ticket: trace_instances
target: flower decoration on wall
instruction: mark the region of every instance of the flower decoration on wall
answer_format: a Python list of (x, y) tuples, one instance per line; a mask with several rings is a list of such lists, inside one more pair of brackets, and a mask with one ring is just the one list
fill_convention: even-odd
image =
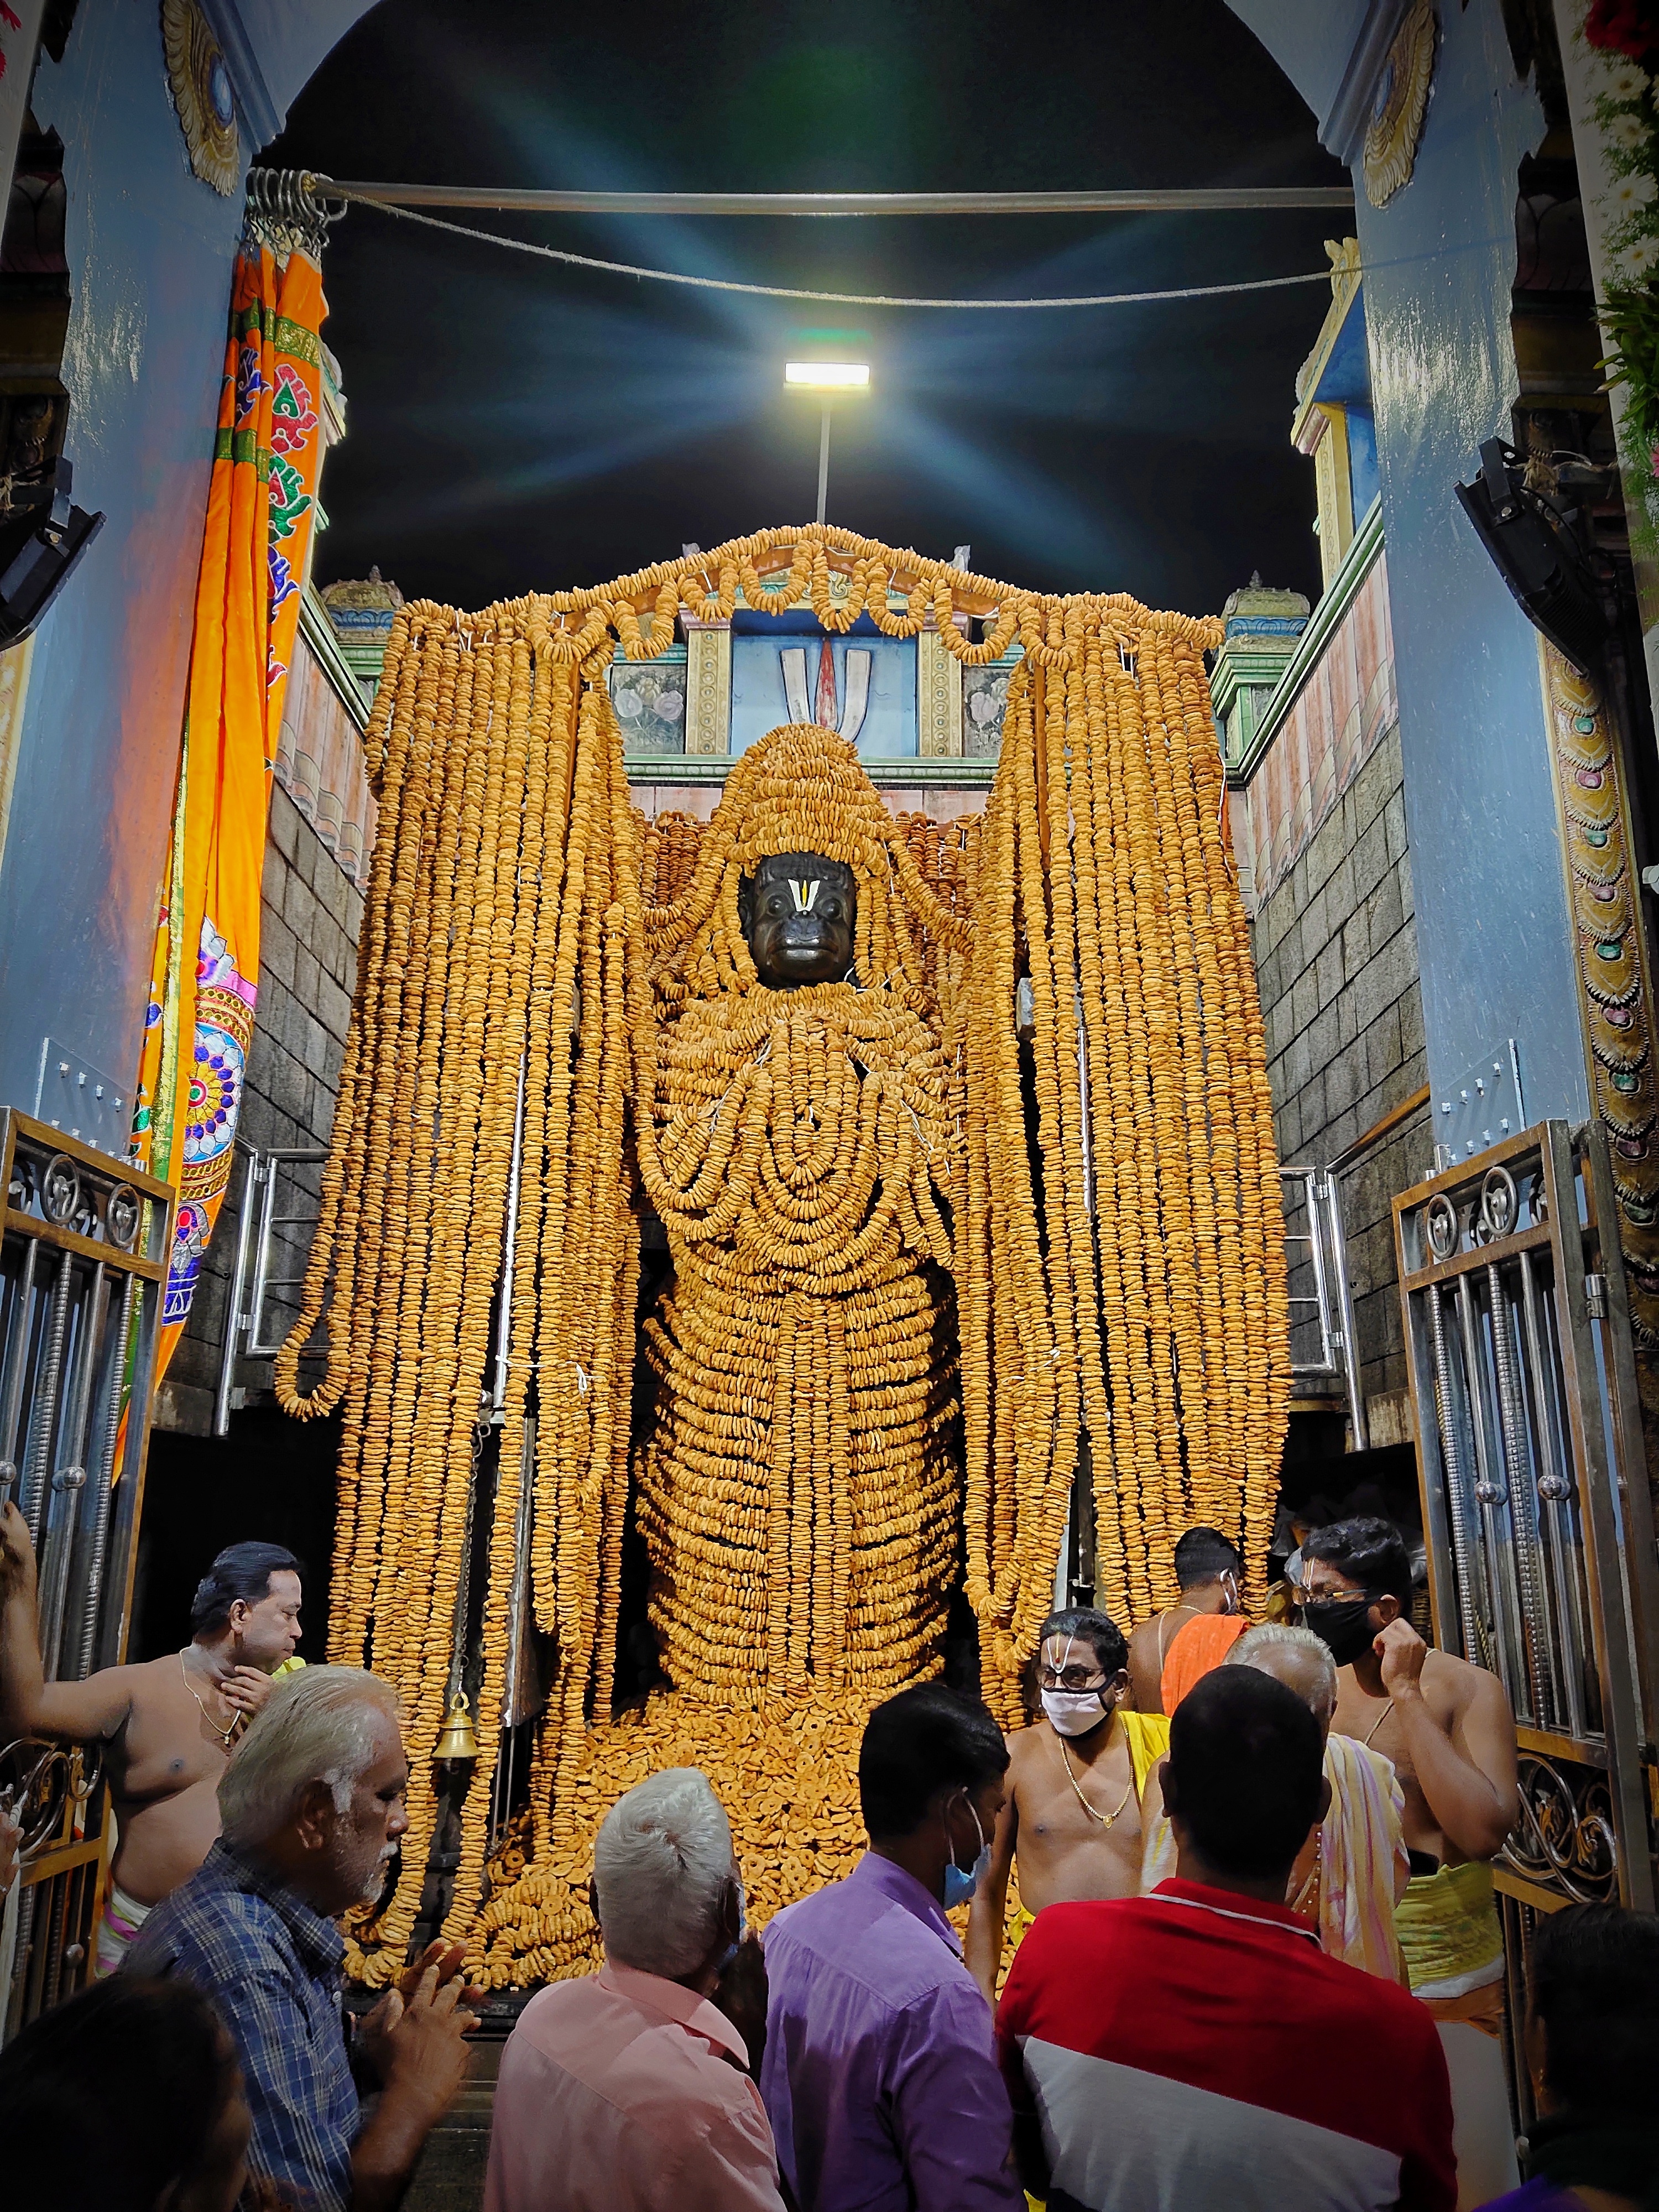
[(1413, 0), (1394, 40), (1376, 87), (1372, 116), (1364, 137), (1361, 166), (1367, 198), (1373, 207), (1384, 207), (1411, 179), (1427, 110), (1440, 30), (1434, 0)]
[(229, 196), (236, 188), (240, 169), (240, 143), (231, 77), (225, 57), (198, 0), (162, 0), (161, 12), (162, 37), (170, 88), (194, 173), (222, 196)]

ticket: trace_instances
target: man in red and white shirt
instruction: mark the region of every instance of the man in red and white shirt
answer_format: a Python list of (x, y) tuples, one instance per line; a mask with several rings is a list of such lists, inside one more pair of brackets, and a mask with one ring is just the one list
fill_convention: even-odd
[[(784, 2212), (772, 2134), (738, 2025), (709, 2001), (743, 1938), (743, 1895), (726, 1817), (706, 1778), (692, 1768), (659, 1771), (620, 1798), (595, 1840), (593, 1891), (607, 1960), (599, 1973), (550, 1985), (529, 2002), (505, 2046), (494, 2104), (484, 2212)], [(755, 2027), (764, 2021), (764, 1972), (757, 1954)]]
[(1425, 2008), (1400, 1988), (1324, 1954), (1314, 1933), (1284, 1902), (1291, 1866), (1326, 1806), (1320, 1732), (1308, 1707), (1275, 1679), (1242, 1667), (1206, 1675), (1175, 1712), (1164, 1796), (1178, 1844), (1177, 1875), (1143, 1898), (1053, 1905), (1037, 1917), (1015, 1958), (997, 2017), (999, 2055), (1014, 2104), (1023, 2177), (1054, 2212), (1176, 2212), (1224, 2204), (1230, 2212), (1451, 2212), (1457, 2201), (1449, 2091), (1440, 2039)]

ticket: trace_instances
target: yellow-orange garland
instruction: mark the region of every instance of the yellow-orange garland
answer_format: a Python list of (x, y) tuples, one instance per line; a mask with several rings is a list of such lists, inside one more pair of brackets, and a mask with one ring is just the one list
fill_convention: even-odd
[[(1173, 1599), (1172, 1540), (1194, 1519), (1234, 1533), (1260, 1588), (1289, 1388), (1282, 1224), (1255, 974), (1222, 826), (1223, 784), (1200, 655), (1217, 628), (1113, 596), (1042, 597), (818, 526), (764, 533), (589, 591), (530, 598), (467, 616), (422, 602), (399, 612), (368, 738), (380, 811), (346, 1065), (302, 1312), (277, 1368), (289, 1411), (344, 1414), (330, 1656), (374, 1666), (398, 1687), (416, 1758), (402, 1880), (352, 1955), (371, 1983), (394, 1972), (413, 1929), (437, 1804), (424, 1753), (441, 1722), (470, 1520), (471, 1449), (507, 1219), (514, 1125), (523, 1119), (506, 1408), (487, 1551), (478, 1738), (449, 1927), (496, 1986), (586, 1970), (593, 1942), (584, 1893), (592, 1829), (621, 1787), (662, 1763), (702, 1764), (728, 1804), (757, 1917), (848, 1865), (859, 1843), (849, 1778), (863, 1713), (894, 1676), (848, 1637), (848, 1424), (867, 1347), (774, 1315), (766, 1351), (775, 1376), (805, 1363), (823, 1418), (772, 1454), (766, 1581), (724, 1602), (712, 1581), (660, 1626), (682, 1694), (610, 1722), (637, 1328), (640, 1206), (692, 1226), (769, 1159), (768, 1234), (803, 1237), (820, 1269), (845, 1264), (834, 1231), (886, 1204), (898, 1243), (954, 1272), (964, 1469), (958, 1493), (911, 1504), (902, 1568), (864, 1616), (867, 1653), (889, 1622), (899, 1675), (933, 1665), (958, 1499), (989, 1702), (1014, 1725), (1017, 1667), (1051, 1600), (1056, 1558), (1082, 1454), (1093, 1467), (1100, 1603), (1126, 1619)], [(652, 658), (671, 641), (677, 612), (729, 617), (739, 591), (751, 608), (810, 602), (825, 627), (844, 631), (862, 611), (896, 636), (933, 624), (957, 659), (982, 664), (1019, 641), (996, 782), (982, 819), (945, 827), (889, 815), (840, 740), (789, 732), (736, 763), (715, 823), (644, 823), (629, 795), (604, 676), (615, 649)], [(858, 972), (883, 993), (809, 994), (785, 1014), (745, 972), (735, 886), (763, 852), (802, 849), (847, 859), (860, 876)], [(533, 1482), (532, 1607), (557, 1656), (525, 1820), (503, 1843), (489, 1836), (521, 1482)], [(868, 1286), (927, 1401), (902, 1481), (932, 1494), (959, 1378), (938, 1366), (911, 1267)], [(647, 1450), (639, 1469), (641, 1528), (660, 1544), (761, 1509), (720, 1475), (677, 1488)], [(655, 1323), (646, 1352), (678, 1388), (696, 1388), (697, 1334), (726, 1304), (734, 1339), (755, 1322), (728, 1270), (711, 1267), (687, 1342)], [(781, 1139), (778, 1099), (830, 1114), (823, 1158)], [(741, 1394), (705, 1389), (703, 1442), (743, 1429)], [(321, 1386), (300, 1395), (298, 1358), (326, 1308), (330, 1349)], [(878, 1074), (862, 1103), (835, 1072), (861, 1052)], [(759, 1635), (751, 1698), (732, 1696), (744, 1639)], [(804, 1228), (825, 1173), (847, 1201)], [(697, 1684), (699, 1621), (719, 1679)]]

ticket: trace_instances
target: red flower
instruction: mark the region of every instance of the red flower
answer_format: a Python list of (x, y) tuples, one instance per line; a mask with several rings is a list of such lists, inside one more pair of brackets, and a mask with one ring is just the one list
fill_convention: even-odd
[(1639, 64), (1649, 64), (1659, 52), (1659, 8), (1653, 0), (1592, 0), (1583, 27), (1586, 42), (1601, 50), (1620, 53)]

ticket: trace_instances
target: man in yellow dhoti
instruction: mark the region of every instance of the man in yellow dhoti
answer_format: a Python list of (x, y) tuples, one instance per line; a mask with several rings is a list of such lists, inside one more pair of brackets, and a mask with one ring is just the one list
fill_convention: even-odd
[(1302, 1620), (1329, 1645), (1340, 1673), (1336, 1727), (1389, 1756), (1401, 1779), (1413, 1876), (1395, 1916), (1412, 1989), (1437, 2018), (1452, 2076), (1461, 2205), (1475, 2206), (1513, 2185), (1516, 2173), (1501, 2045), (1505, 1966), (1490, 1866), (1519, 1815), (1515, 1723), (1503, 1686), (1495, 1675), (1451, 1654), (1428, 1649), (1404, 1617), (1413, 1591), (1409, 1558), (1397, 1529), (1379, 1517), (1358, 1517), (1311, 1532), (1304, 1546)]
[(1030, 1727), (1011, 1734), (1006, 1801), (994, 1835), (990, 1865), (970, 1905), (964, 1957), (993, 2004), (1003, 1959), (1007, 1893), (1018, 1853), (1019, 1902), (1013, 1936), (1015, 1948), (1037, 1911), (1051, 1903), (1116, 1898), (1137, 1893), (1142, 1851), (1142, 1803), (1169, 1741), (1168, 1719), (1123, 1708), (1129, 1684), (1124, 1637), (1106, 1614), (1078, 1607), (1051, 1614), (1041, 1629), (1036, 1674), (1043, 1715)]

